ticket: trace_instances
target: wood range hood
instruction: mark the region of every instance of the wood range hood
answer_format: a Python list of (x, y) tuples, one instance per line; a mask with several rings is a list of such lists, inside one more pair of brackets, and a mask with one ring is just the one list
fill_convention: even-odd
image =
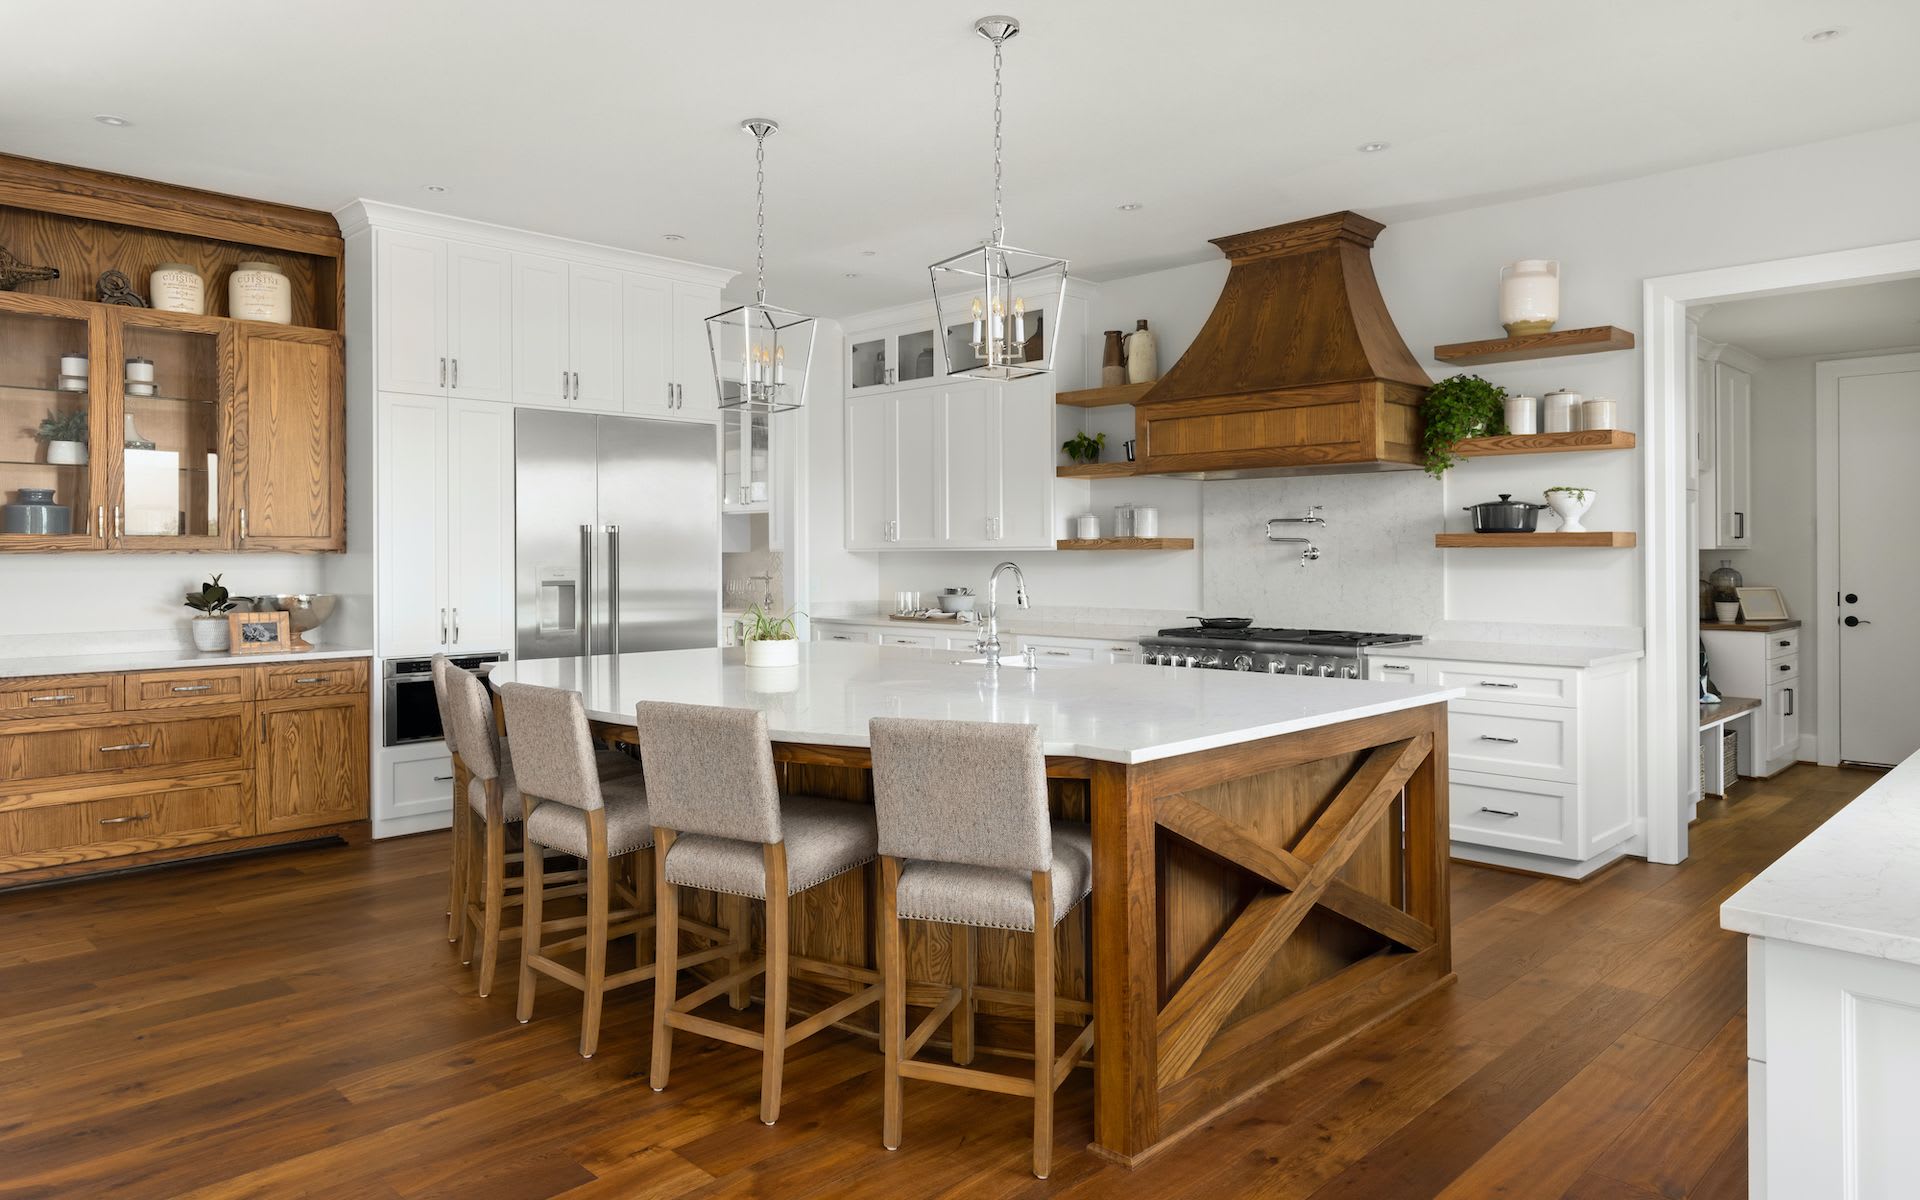
[(1431, 381), (1404, 344), (1386, 308), (1371, 267), (1370, 250), (1383, 224), (1346, 211), (1212, 240), (1232, 264), (1220, 296), (1205, 325), (1176, 365), (1136, 405), (1137, 473), (1219, 478), (1345, 473), (1416, 468), (1421, 466), (1419, 404)]

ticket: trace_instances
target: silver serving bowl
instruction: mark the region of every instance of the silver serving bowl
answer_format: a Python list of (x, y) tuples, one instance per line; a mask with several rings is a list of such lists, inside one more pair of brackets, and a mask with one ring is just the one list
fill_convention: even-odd
[(290, 613), (290, 629), (295, 635), (303, 634), (321, 625), (333, 614), (339, 599), (338, 594), (278, 594), (269, 596), (256, 597), (256, 600), (270, 600), (276, 609)]

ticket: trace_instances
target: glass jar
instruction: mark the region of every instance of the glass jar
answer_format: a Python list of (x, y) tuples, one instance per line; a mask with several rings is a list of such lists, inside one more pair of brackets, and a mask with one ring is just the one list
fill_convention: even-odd
[(1134, 507), (1130, 504), (1125, 503), (1114, 506), (1113, 536), (1117, 538), (1130, 538), (1134, 536)]
[(1738, 602), (1737, 589), (1745, 584), (1743, 577), (1731, 564), (1731, 560), (1722, 559), (1720, 567), (1711, 572), (1708, 577), (1708, 583), (1711, 590), (1712, 598), (1715, 602)]

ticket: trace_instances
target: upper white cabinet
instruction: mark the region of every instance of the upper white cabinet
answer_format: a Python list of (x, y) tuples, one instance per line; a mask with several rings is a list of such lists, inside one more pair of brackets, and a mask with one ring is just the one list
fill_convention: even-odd
[(512, 288), (509, 254), (503, 250), (395, 230), (380, 230), (377, 259), (378, 383), (382, 391), (452, 395), (479, 400), (504, 401), (510, 399), (509, 340)]
[(535, 255), (513, 255), (513, 350), (515, 398), (525, 402), (608, 410), (620, 409), (623, 399), (624, 333), (621, 316), (623, 289), (619, 271)]
[(676, 336), (673, 382), (676, 399), (676, 415), (713, 420), (719, 410), (714, 369), (705, 320), (723, 309), (720, 289), (688, 284), (676, 284), (674, 291), (674, 325)]
[(1755, 544), (1752, 516), (1751, 410), (1752, 374), (1742, 366), (1726, 360), (1729, 348), (1702, 341), (1694, 377), (1697, 391), (1695, 410), (1699, 497), (1700, 545), (1701, 549), (1745, 549)]
[(936, 381), (943, 372), (938, 357), (936, 331), (930, 321), (910, 321), (846, 334), (846, 378), (849, 391), (868, 391), (927, 384)]
[(624, 360), (621, 273), (612, 270), (573, 264), (569, 266), (568, 321), (569, 367), (573, 389), (572, 404), (608, 412), (621, 409), (624, 396), (622, 373)]
[(622, 407), (627, 412), (649, 415), (667, 415), (675, 409), (674, 370), (678, 331), (675, 323), (674, 284), (667, 280), (627, 272), (622, 279), (622, 301), (624, 369), (623, 377), (624, 395)]

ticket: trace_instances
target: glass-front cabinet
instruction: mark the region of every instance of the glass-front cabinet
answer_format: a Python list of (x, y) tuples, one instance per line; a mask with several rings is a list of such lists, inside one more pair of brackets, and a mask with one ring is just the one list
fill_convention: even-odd
[(227, 545), (225, 508), (230, 475), (224, 449), (228, 442), (222, 399), (222, 367), (232, 361), (233, 349), (221, 322), (209, 321), (202, 327), (170, 315), (164, 325), (147, 323), (135, 309), (117, 320), (121, 401), (115, 428), (120, 461), (109, 512), (114, 540), (124, 548), (167, 549), (219, 548)]
[[(95, 546), (102, 533), (105, 458), (96, 452), (103, 442), (109, 396), (105, 381), (95, 377), (94, 362), (104, 356), (104, 337), (97, 338), (82, 305), (74, 304), (73, 315), (0, 307), (0, 545), (13, 549), (82, 549)], [(62, 307), (40, 300), (37, 309)]]
[(766, 413), (755, 413), (737, 409), (723, 410), (722, 437), (722, 512), (767, 512), (772, 491), (770, 472), (770, 416)]
[(920, 322), (900, 326), (855, 333), (848, 336), (847, 385), (850, 391), (882, 389), (931, 381), (938, 375), (936, 331), (929, 322)]

